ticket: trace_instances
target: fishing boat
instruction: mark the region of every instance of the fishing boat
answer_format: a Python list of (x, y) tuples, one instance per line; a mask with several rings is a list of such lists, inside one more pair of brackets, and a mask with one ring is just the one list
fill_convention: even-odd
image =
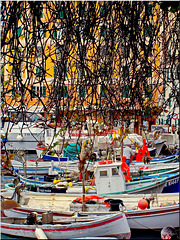
[[(158, 169), (155, 170), (151, 169), (148, 172), (144, 171), (149, 169), (140, 170), (137, 174), (131, 174), (131, 177), (132, 181), (142, 180), (154, 178), (158, 178), (167, 177), (167, 179), (164, 187), (162, 191), (162, 193), (166, 193), (179, 192), (179, 167), (177, 168), (173, 168), (166, 171), (162, 171)], [(81, 186), (83, 184), (82, 183), (79, 179), (79, 175), (78, 171), (73, 173), (65, 174), (64, 177), (57, 175), (53, 175), (37, 176), (33, 175), (26, 177), (19, 175), (18, 175), (21, 182), (23, 182), (27, 185), (31, 185), (35, 187), (43, 185), (47, 185), (47, 189), (51, 182), (51, 184), (64, 183), (71, 185), (77, 185)], [(88, 180), (85, 183), (88, 189), (88, 182), (92, 182)]]
[(154, 174), (158, 174), (169, 173), (179, 172), (179, 163), (171, 163), (167, 164), (161, 163), (163, 164), (146, 164), (138, 166), (139, 165), (130, 165), (130, 172), (132, 177), (138, 177), (150, 175)]
[(78, 159), (77, 157), (80, 152), (80, 145), (77, 143), (70, 143), (65, 147), (64, 145), (64, 147), (61, 152), (62, 152), (61, 157), (56, 154), (54, 150), (54, 154), (53, 151), (53, 150), (47, 152), (43, 154), (44, 150), (45, 152), (45, 147), (43, 146), (37, 146), (36, 149), (37, 154), (38, 158), (42, 158), (45, 161), (54, 161), (65, 162), (73, 160), (77, 160)]
[[(25, 183), (20, 184), (23, 185), (20, 187), (24, 190), (23, 191), (27, 192), (27, 191), (43, 193), (66, 193), (68, 186), (67, 188), (67, 183), (61, 183), (61, 182), (55, 185), (53, 184), (44, 184), (38, 185), (29, 183), (23, 184)], [(15, 189), (15, 184), (13, 183), (8, 183), (4, 185), (6, 186), (4, 187), (11, 189)]]
[[(157, 158), (151, 158), (148, 164), (145, 165), (152, 164), (167, 163), (177, 162), (178, 155), (170, 155), (172, 156), (167, 157), (169, 156), (165, 157)], [(144, 165), (144, 162), (138, 162), (134, 161), (133, 163), (136, 165)]]
[(126, 193), (130, 194), (139, 193), (161, 193), (165, 185), (167, 179), (166, 177), (162, 178), (152, 179), (146, 180), (142, 180), (131, 182), (125, 182), (124, 176), (121, 167), (122, 163), (121, 162), (105, 161), (106, 164), (100, 164), (100, 161), (99, 163), (95, 165), (95, 177), (96, 191), (98, 195), (108, 195)]
[[(33, 238), (37, 238), (38, 233), (40, 233), (41, 238), (50, 239), (65, 239), (87, 237), (116, 237), (119, 239), (130, 239), (131, 234), (130, 230), (125, 214), (121, 212), (113, 214), (101, 216), (87, 217), (83, 218), (77, 217), (70, 217), (56, 221), (51, 218), (50, 221), (43, 221), (43, 216), (41, 221), (37, 222), (34, 218), (30, 221), (26, 218), (1, 217), (1, 233), (6, 234), (11, 236)], [(49, 220), (47, 217), (45, 220)]]
[[(1, 191), (1, 199), (12, 199), (12, 197), (22, 205), (27, 205), (32, 208), (44, 209), (48, 210), (57, 211), (69, 211), (69, 206), (74, 200), (74, 199), (82, 197), (82, 192), (81, 190), (81, 194), (76, 193), (72, 194), (56, 193), (43, 193), (29, 191), (29, 192), (22, 191), (21, 190), (20, 195), (19, 199), (14, 193), (14, 190), (12, 189), (3, 189), (3, 191)], [(102, 197), (108, 199), (122, 199), (127, 209), (128, 209), (136, 207), (137, 210), (137, 205), (140, 199), (145, 198), (150, 198), (155, 195), (155, 201), (150, 202), (156, 206), (162, 206), (171, 203), (171, 206), (174, 202), (178, 203), (179, 201), (179, 193), (157, 193), (149, 194), (151, 193), (141, 194), (130, 194), (122, 193), (124, 194), (102, 195), (97, 197)], [(90, 199), (95, 195), (96, 197), (96, 194), (85, 194), (85, 196), (90, 198)], [(90, 204), (90, 205), (92, 209), (95, 204)], [(104, 205), (102, 206), (109, 211), (107, 207)], [(82, 204), (80, 204), (81, 208), (82, 211)], [(76, 204), (72, 205), (76, 207)]]
[[(60, 162), (48, 161), (47, 162), (41, 159), (37, 159), (39, 160), (27, 160), (24, 163), (19, 161), (13, 160), (11, 161), (15, 172), (21, 175), (52, 175), (54, 171), (54, 175), (58, 173), (59, 172), (65, 172), (63, 171), (70, 172), (76, 170), (78, 165), (77, 166), (77, 162), (73, 162), (69, 163), (69, 161), (67, 161), (64, 163)], [(68, 169), (67, 171), (67, 167), (68, 165)]]
[(22, 150), (27, 151), (33, 153), (35, 153), (35, 148), (37, 145), (39, 141), (45, 142), (44, 141), (44, 128), (42, 124), (42, 127), (40, 121), (38, 127), (37, 124), (32, 120), (30, 121), (20, 121), (16, 123), (14, 122), (4, 122), (4, 126), (1, 129), (1, 135), (4, 136), (8, 133), (6, 138), (5, 139), (6, 150), (11, 151), (15, 151)]
[[(150, 156), (154, 156), (158, 157), (162, 152), (163, 146), (165, 145), (166, 141), (165, 139), (156, 140), (151, 138), (152, 139), (147, 139), (148, 144), (148, 148), (150, 155)], [(142, 147), (143, 143), (143, 137), (140, 135), (135, 133), (132, 133), (128, 134), (126, 138), (123, 140), (123, 144), (124, 146), (127, 145), (134, 145), (134, 143), (135, 143), (141, 147)]]
[[(80, 126), (80, 129), (78, 126), (74, 127), (70, 132), (64, 131), (66, 132), (63, 132), (61, 130), (61, 134), (55, 134), (62, 128), (59, 126), (57, 126), (56, 129), (52, 128), (45, 129), (45, 146), (49, 146), (54, 144), (58, 142), (54, 148), (54, 150), (61, 153), (63, 150), (65, 143), (68, 142), (69, 144), (76, 143), (79, 141), (83, 141), (88, 140), (92, 142), (93, 142), (93, 150), (103, 149), (106, 150), (109, 146), (110, 148), (111, 144), (109, 138), (113, 133), (117, 134), (117, 130), (111, 130), (101, 131), (97, 134), (96, 135), (94, 131), (98, 125), (99, 129), (101, 129), (101, 128), (99, 124), (99, 120), (95, 119), (91, 119), (93, 120), (87, 120), (84, 124)], [(36, 148), (37, 154), (38, 152), (39, 157), (42, 157), (42, 153), (43, 149), (39, 148)]]
[[(108, 199), (104, 197), (100, 197), (96, 195), (86, 196), (85, 199), (85, 206), (86, 211), (82, 213), (82, 197), (78, 197), (71, 202), (69, 206), (71, 211), (60, 211), (48, 209), (40, 209), (18, 205), (16, 201), (10, 200), (3, 201), (1, 204), (1, 208), (3, 216), (14, 217), (27, 217), (29, 213), (36, 212), (40, 218), (45, 213), (51, 212), (54, 220), (58, 220), (63, 217), (79, 216), (80, 217), (86, 216), (97, 215), (113, 214), (119, 212), (119, 211), (124, 212), (127, 218), (130, 229), (162, 229), (163, 227), (168, 225), (168, 221), (172, 221), (171, 222), (175, 228), (179, 226), (179, 204), (175, 202), (179, 200), (178, 194), (174, 195), (163, 194), (159, 194), (159, 196), (155, 195), (144, 195), (144, 199), (141, 199), (142, 195), (138, 196), (136, 195), (134, 198), (130, 197), (124, 197), (123, 195), (121, 199), (116, 198)], [(144, 204), (144, 201), (150, 199), (151, 199), (149, 206)]]
[(54, 183), (54, 184), (60, 182), (71, 182), (78, 181), (79, 179), (79, 173), (73, 172), (75, 173), (64, 173), (64, 178), (63, 176), (59, 174), (60, 175), (51, 175), (39, 176), (31, 175), (27, 176), (27, 178), (23, 176), (18, 174), (18, 175), (20, 182), (23, 182), (27, 184), (41, 185), (47, 184)]
[(177, 205), (164, 206), (151, 209), (142, 210), (126, 211), (126, 216), (131, 229), (150, 229), (148, 228), (155, 229), (161, 229), (166, 226), (170, 223), (176, 228), (180, 227), (179, 226), (179, 204), (175, 204)]
[(178, 152), (177, 150), (175, 154), (165, 155), (161, 155), (157, 157), (153, 157), (153, 160), (165, 160), (170, 159), (176, 157), (178, 157), (179, 153), (179, 149)]
[[(159, 179), (157, 178), (167, 177), (167, 179), (164, 187), (162, 191), (162, 193), (166, 193), (179, 192), (179, 167), (174, 168), (172, 167), (169, 169), (163, 169), (163, 170), (156, 168), (144, 169), (140, 169), (138, 173), (136, 174), (131, 174), (131, 177), (132, 181), (152, 179), (154, 178)], [(47, 190), (50, 184), (62, 183), (66, 182), (68, 184), (78, 185), (81, 186), (82, 184), (79, 180), (79, 175), (78, 171), (73, 173), (65, 174), (64, 177), (56, 175), (37, 176), (37, 178), (33, 175), (26, 178), (26, 177), (19, 175), (20, 181), (26, 183), (26, 185), (38, 186), (45, 185), (47, 186)], [(88, 181), (84, 184), (88, 185)]]
[(179, 172), (174, 172), (176, 173), (170, 173), (154, 174), (146, 176), (145, 176), (141, 179), (149, 179), (161, 177), (167, 177), (166, 183), (162, 191), (162, 193), (168, 193), (179, 192), (180, 188), (179, 190)]
[[(21, 205), (16, 201), (13, 199), (9, 200), (1, 200), (1, 215), (5, 217), (16, 217), (20, 218), (21, 217), (25, 218), (27, 217), (29, 213), (36, 212), (40, 218), (41, 216), (42, 218), (42, 214), (45, 213), (50, 212), (50, 211), (43, 209), (31, 208), (27, 206), (23, 205)], [(66, 211), (53, 211), (53, 217), (59, 217), (57, 218), (64, 217), (71, 217), (76, 215), (76, 213), (74, 212)]]
[[(137, 193), (158, 193), (162, 192), (163, 189), (167, 180), (167, 177), (161, 178), (157, 178), (143, 180), (139, 180), (130, 182), (125, 182), (124, 175), (121, 168), (122, 163), (120, 162), (113, 162), (101, 165), (101, 161), (97, 164), (95, 164), (94, 168), (95, 182), (96, 186), (94, 186), (86, 185), (85, 188), (86, 194), (91, 194), (106, 195), (126, 193), (130, 194)], [(74, 186), (69, 186), (67, 190), (66, 189), (66, 193), (70, 194), (74, 194), (76, 193), (81, 194), (82, 192), (82, 184), (80, 185), (75, 184)], [(13, 185), (9, 183), (4, 185), (7, 188), (11, 188), (14, 186)]]
[(70, 211), (76, 211), (82, 216), (101, 215), (105, 214), (107, 212), (111, 213), (120, 211), (124, 212), (127, 218), (130, 228), (131, 229), (159, 229), (159, 230), (166, 226), (168, 226), (170, 222), (175, 228), (179, 228), (179, 204), (175, 203), (175, 201), (168, 202), (164, 203), (157, 203), (160, 205), (152, 206), (148, 205), (147, 199), (150, 203), (149, 198), (145, 199), (146, 198), (139, 200), (133, 208), (125, 205), (121, 199), (114, 198), (116, 199), (103, 199), (100, 203), (100, 200), (96, 201), (93, 201), (93, 205), (89, 200), (85, 204), (86, 208), (86, 212), (80, 212), (82, 208), (82, 203), (79, 203), (74, 200), (70, 205)]

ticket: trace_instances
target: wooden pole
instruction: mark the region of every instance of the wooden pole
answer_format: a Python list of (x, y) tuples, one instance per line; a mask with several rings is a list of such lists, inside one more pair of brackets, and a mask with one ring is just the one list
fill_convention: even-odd
[(82, 203), (82, 211), (85, 211), (85, 170), (84, 166), (85, 162), (85, 158), (84, 154), (85, 148), (85, 142), (83, 142), (81, 149), (81, 150), (79, 158), (79, 167), (80, 173), (82, 176), (82, 198), (83, 196)]
[(23, 166), (25, 177), (26, 178), (27, 178), (26, 167), (26, 162), (23, 156), (22, 157), (23, 162)]
[(121, 158), (122, 160), (123, 152), (123, 127), (121, 123)]
[(82, 178), (82, 190), (83, 196), (82, 207), (82, 211), (85, 211), (85, 172), (84, 167), (83, 165)]

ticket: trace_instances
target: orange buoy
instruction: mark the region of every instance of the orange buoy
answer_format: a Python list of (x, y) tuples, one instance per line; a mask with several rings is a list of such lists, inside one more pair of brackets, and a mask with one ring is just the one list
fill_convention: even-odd
[(142, 198), (144, 199), (139, 200), (138, 205), (138, 207), (142, 210), (146, 209), (148, 207), (148, 203), (146, 199)]

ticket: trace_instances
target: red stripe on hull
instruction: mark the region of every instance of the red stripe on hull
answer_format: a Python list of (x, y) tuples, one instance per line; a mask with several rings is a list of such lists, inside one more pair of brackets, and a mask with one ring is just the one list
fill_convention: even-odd
[(177, 212), (179, 212), (179, 208), (177, 206), (177, 208), (169, 210), (170, 209), (166, 210), (162, 210), (153, 212), (148, 212), (142, 213), (144, 212), (140, 213), (131, 213), (133, 214), (129, 213), (125, 213), (127, 217), (132, 217), (145, 216), (152, 215), (153, 216), (154, 215), (167, 213), (171, 213), (172, 211), (172, 213)]
[[(18, 212), (21, 213), (26, 213), (24, 214), (29, 213), (34, 212), (34, 211), (38, 213), (38, 214), (42, 214), (46, 212), (47, 211), (41, 211), (35, 210), (37, 211), (33, 210), (23, 209), (12, 208), (12, 210), (16, 211), (18, 214)], [(53, 213), (53, 216), (60, 216), (60, 217), (64, 216), (68, 217), (69, 215), (70, 217), (74, 214), (59, 213)]]
[[(102, 222), (94, 224), (93, 223), (89, 225), (77, 227), (73, 227), (72, 225), (72, 227), (61, 229), (63, 228), (58, 229), (60, 228), (54, 229), (44, 229), (42, 228), (43, 231), (46, 232), (63, 231), (72, 231), (86, 229), (90, 229), (96, 227), (102, 226), (109, 223), (116, 221), (124, 217), (122, 216), (121, 216), (108, 220), (106, 220)], [(29, 231), (33, 231), (34, 233), (35, 229), (35, 228), (33, 229), (21, 228), (13, 227), (1, 226), (1, 228), (12, 230), (18, 230)]]

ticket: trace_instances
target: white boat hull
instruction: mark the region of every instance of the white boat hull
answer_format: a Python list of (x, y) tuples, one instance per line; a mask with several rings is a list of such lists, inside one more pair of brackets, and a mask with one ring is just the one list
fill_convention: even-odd
[[(65, 225), (59, 224), (54, 224), (38, 225), (38, 226), (44, 233), (48, 239), (67, 239), (71, 238), (90, 237), (116, 237), (119, 239), (130, 239), (131, 234), (130, 229), (125, 216), (124, 213), (119, 213), (112, 216), (108, 215), (100, 218), (96, 218), (92, 221), (87, 222), (89, 221), (78, 223), (79, 222), (66, 224)], [(37, 225), (30, 225), (17, 224), (7, 223), (2, 220), (1, 225), (1, 233), (10, 235), (20, 237), (36, 238), (35, 232)]]
[[(166, 226), (170, 224), (176, 228), (180, 227), (179, 226), (179, 205), (177, 204), (175, 205), (168, 206), (162, 207), (153, 207), (149, 209), (141, 210), (142, 209), (136, 210), (125, 210), (124, 212), (127, 218), (130, 228), (131, 229), (161, 229)], [(95, 214), (106, 214), (110, 209), (111, 208), (105, 206), (102, 204), (86, 204), (86, 212), (83, 214), (90, 214), (88, 215)], [(82, 211), (82, 204), (76, 203), (71, 203), (70, 206), (70, 210), (79, 212)]]
[(6, 149), (9, 150), (17, 150), (34, 151), (39, 141), (40, 141), (44, 142), (45, 138), (44, 137), (44, 129), (36, 126), (37, 125), (32, 122), (18, 122), (17, 124), (6, 122), (5, 123), (5, 124), (0, 133), (4, 135), (7, 131), (8, 135), (7, 136)]
[(164, 208), (151, 209), (144, 211), (140, 210), (133, 213), (133, 210), (130, 214), (130, 212), (126, 212), (126, 214), (130, 228), (133, 229), (161, 229), (164, 227), (169, 225), (169, 224), (175, 227), (175, 228), (179, 227), (179, 206), (175, 205), (177, 206), (163, 207)]

